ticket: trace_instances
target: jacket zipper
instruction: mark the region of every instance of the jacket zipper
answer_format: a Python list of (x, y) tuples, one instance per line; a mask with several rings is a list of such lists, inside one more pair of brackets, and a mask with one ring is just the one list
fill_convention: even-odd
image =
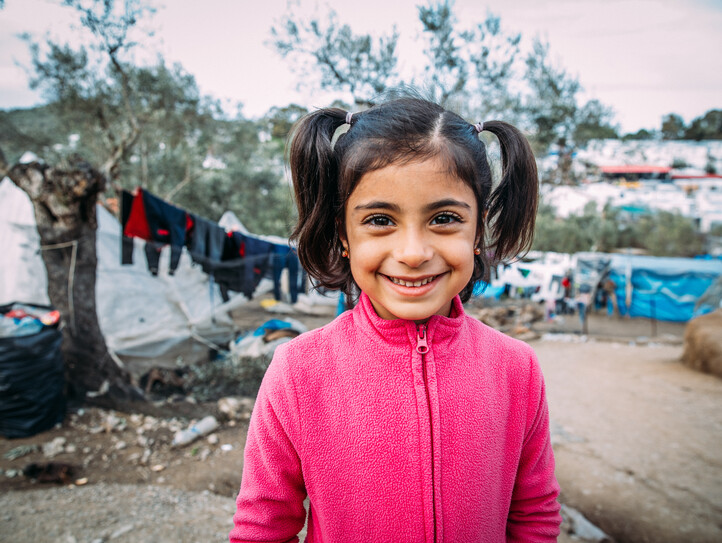
[(432, 499), (431, 503), (432, 509), (433, 533), (433, 541), (436, 542), (437, 538), (437, 523), (435, 505), (435, 479), (434, 466), (435, 462), (434, 457), (433, 422), (431, 405), (429, 389), (427, 377), (427, 370), (425, 356), (429, 349), (428, 345), (426, 324), (421, 324), (417, 326), (416, 350), (421, 356), (424, 386), (426, 396), (429, 419), (431, 454), (431, 483)]

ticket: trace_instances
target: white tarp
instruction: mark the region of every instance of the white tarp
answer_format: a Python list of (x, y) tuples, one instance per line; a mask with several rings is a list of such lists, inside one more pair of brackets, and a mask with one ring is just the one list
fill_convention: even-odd
[[(232, 340), (232, 322), (229, 310), (248, 301), (243, 295), (237, 295), (224, 305), (216, 286), (211, 289), (208, 276), (193, 264), (186, 250), (173, 277), (167, 274), (169, 254), (167, 247), (162, 253), (159, 274), (156, 278), (148, 272), (142, 241), (136, 240), (133, 265), (120, 265), (120, 223), (101, 205), (96, 207), (98, 219), (97, 246), (98, 260), (96, 294), (99, 322), (109, 348), (128, 364), (132, 373), (139, 376), (152, 366), (175, 364), (177, 357), (182, 356), (184, 363), (189, 363), (188, 357), (199, 359), (206, 355), (212, 342)], [(32, 205), (27, 194), (6, 178), (0, 182), (0, 252), (3, 256), (3, 264), (0, 268), (0, 304), (18, 301), (40, 304), (48, 304), (46, 271), (40, 255), (39, 242)], [(257, 293), (268, 287), (262, 284)]]

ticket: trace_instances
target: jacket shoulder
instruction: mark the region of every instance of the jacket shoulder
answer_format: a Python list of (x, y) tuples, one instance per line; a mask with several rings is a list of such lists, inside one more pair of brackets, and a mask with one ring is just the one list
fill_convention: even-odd
[(350, 312), (345, 312), (326, 325), (301, 334), (295, 338), (278, 346), (274, 354), (274, 362), (286, 365), (291, 364), (295, 366), (311, 364), (317, 364), (320, 358), (337, 350), (337, 346), (343, 338), (349, 339), (353, 333), (353, 322)]
[(467, 324), (472, 336), (485, 345), (487, 349), (490, 347), (495, 351), (503, 352), (512, 355), (536, 358), (533, 348), (529, 344), (508, 335), (485, 324), (473, 317), (466, 315)]

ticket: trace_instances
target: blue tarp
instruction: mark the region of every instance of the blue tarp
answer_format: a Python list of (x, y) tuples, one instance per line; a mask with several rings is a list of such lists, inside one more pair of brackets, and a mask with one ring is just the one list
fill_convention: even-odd
[[(611, 257), (609, 277), (615, 282), (617, 298), (620, 312), (624, 315), (628, 314), (633, 317), (643, 317), (669, 321), (686, 322), (692, 318), (696, 301), (722, 273), (722, 261), (685, 258), (668, 258), (626, 255), (608, 255)], [(631, 304), (627, 300), (627, 282), (631, 273)]]
[(499, 299), (503, 293), (505, 289), (505, 285), (498, 286), (494, 286), (490, 284), (483, 281), (478, 281), (474, 286), (472, 294), (474, 296), (479, 296), (489, 298), (494, 298)]

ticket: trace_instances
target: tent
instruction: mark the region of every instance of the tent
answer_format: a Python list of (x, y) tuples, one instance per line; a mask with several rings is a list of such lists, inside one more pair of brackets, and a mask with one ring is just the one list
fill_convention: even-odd
[[(229, 314), (231, 309), (247, 302), (243, 295), (236, 295), (223, 305), (217, 288), (199, 268), (193, 265), (189, 254), (185, 250), (174, 276), (167, 274), (169, 258), (165, 248), (161, 257), (161, 269), (155, 277), (147, 270), (142, 241), (136, 239), (133, 265), (120, 265), (120, 225), (116, 218), (102, 206), (98, 205), (96, 301), (99, 323), (109, 349), (123, 361), (134, 376), (139, 377), (155, 366), (175, 367), (181, 356), (185, 365), (202, 359), (219, 343), (225, 344), (232, 339), (233, 324)], [(28, 196), (9, 179), (0, 181), (0, 252), (3, 256), (4, 265), (0, 267), (0, 304), (16, 301), (38, 304), (48, 304), (46, 271), (41, 257), (32, 204)], [(270, 281), (265, 280), (255, 292), (260, 293), (270, 289)]]
[[(579, 254), (577, 258), (577, 273), (580, 267), (604, 269), (600, 276), (614, 281), (620, 314), (635, 317), (643, 317), (659, 320), (685, 322), (693, 318), (696, 302), (722, 273), (722, 260), (716, 259), (674, 258), (619, 254)], [(575, 284), (579, 280), (575, 272)]]

